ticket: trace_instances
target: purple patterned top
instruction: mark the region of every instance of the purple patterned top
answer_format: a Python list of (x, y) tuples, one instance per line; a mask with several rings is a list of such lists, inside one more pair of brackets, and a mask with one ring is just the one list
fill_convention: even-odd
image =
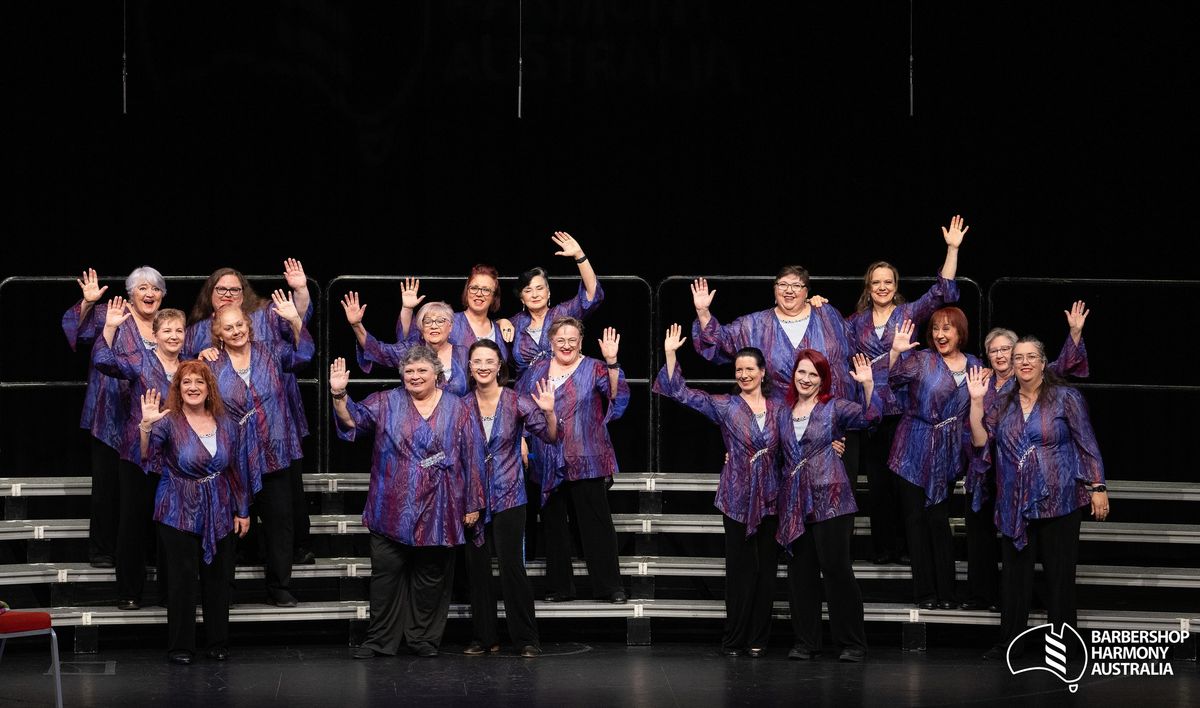
[[(481, 337), (476, 335), (464, 311), (457, 311), (453, 313), (451, 330), (448, 336), (448, 340), (451, 344), (458, 345), (468, 348)], [(411, 325), (409, 335), (404, 335), (400, 319), (397, 317), (396, 330), (396, 341), (414, 343), (421, 342), (420, 329)], [(507, 361), (509, 353), (509, 344), (503, 340), (499, 325), (492, 319), (492, 336), (491, 340), (497, 344), (501, 353), (501, 361)]]
[[(126, 424), (130, 416), (129, 401), (129, 384), (125, 379), (108, 376), (97, 370), (89, 358), (88, 382), (80, 422), (80, 428), (91, 430), (92, 436), (120, 453), (126, 443)], [(62, 329), (73, 352), (81, 346), (90, 349), (101, 333), (106, 316), (107, 304), (95, 303), (82, 323), (79, 318), (83, 302), (81, 300), (63, 314)], [(114, 340), (118, 348), (127, 351), (144, 345), (138, 328), (131, 317), (118, 327)]]
[(93, 349), (92, 362), (97, 371), (107, 376), (121, 379), (129, 383), (126, 408), (129, 412), (124, 420), (121, 442), (117, 450), (121, 459), (136, 465), (149, 472), (160, 473), (158, 469), (147, 466), (143, 467), (141, 458), (139, 424), (141, 420), (141, 396), (151, 387), (164, 395), (171, 386), (167, 374), (155, 351), (144, 349), (140, 339), (128, 350), (121, 349), (115, 350), (108, 345), (103, 336), (97, 336)]
[(523, 432), (527, 431), (549, 445), (545, 414), (529, 396), (518, 394), (511, 389), (503, 387), (493, 420), (491, 438), (486, 437), (475, 390), (470, 391), (463, 400), (470, 417), (469, 428), (472, 435), (472, 469), (479, 470), (484, 482), (487, 504), (485, 523), (490, 522), (492, 515), (528, 503), (520, 451)]
[(532, 316), (524, 309), (509, 318), (514, 326), (515, 338), (511, 346), (512, 362), (514, 366), (514, 378), (523, 379), (527, 370), (532, 364), (550, 358), (552, 348), (549, 342), (548, 330), (553, 321), (561, 317), (573, 317), (582, 321), (594, 312), (604, 300), (604, 292), (598, 281), (593, 299), (589, 300), (584, 285), (580, 283), (576, 297), (551, 307), (544, 318), (540, 336), (536, 341), (527, 331), (532, 322)]
[[(405, 354), (414, 346), (422, 344), (421, 340), (411, 341), (401, 341), (394, 343), (381, 343), (368, 332), (364, 346), (356, 346), (356, 358), (361, 370), (365, 373), (370, 373), (374, 363), (398, 369)], [(466, 395), (468, 388), (468, 346), (452, 345), (452, 365), (450, 375), (441, 387), (445, 391), (459, 397)]]

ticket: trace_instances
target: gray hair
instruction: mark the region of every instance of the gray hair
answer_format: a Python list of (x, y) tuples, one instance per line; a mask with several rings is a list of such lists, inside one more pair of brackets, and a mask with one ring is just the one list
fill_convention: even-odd
[(127, 277), (125, 281), (125, 285), (127, 294), (132, 294), (135, 288), (142, 283), (148, 283), (162, 291), (163, 295), (165, 296), (167, 289), (164, 277), (158, 270), (152, 267), (144, 265), (133, 270)]
[(425, 304), (418, 309), (414, 317), (419, 328), (423, 323), (424, 318), (430, 314), (441, 313), (449, 320), (453, 319), (454, 312), (450, 305), (443, 301), (433, 301)]
[(418, 362), (423, 361), (431, 364), (435, 370), (437, 383), (441, 386), (445, 381), (444, 367), (436, 352), (430, 347), (423, 345), (417, 345), (408, 349), (397, 364), (401, 374), (408, 365)]
[(985, 337), (984, 343), (985, 355), (990, 348), (992, 342), (999, 337), (1007, 337), (1014, 346), (1018, 341), (1019, 337), (1014, 331), (1004, 328), (994, 328)]

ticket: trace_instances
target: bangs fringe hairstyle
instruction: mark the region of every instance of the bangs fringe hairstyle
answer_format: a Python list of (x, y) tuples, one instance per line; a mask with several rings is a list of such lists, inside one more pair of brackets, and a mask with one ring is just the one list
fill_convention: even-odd
[(818, 351), (806, 348), (798, 351), (795, 360), (791, 373), (789, 386), (785, 398), (788, 408), (793, 408), (799, 400), (799, 396), (795, 382), (795, 374), (801, 361), (811, 361), (821, 380), (817, 398), (819, 402), (824, 403), (832, 399), (831, 388), (831, 371), (829, 363), (826, 357)]
[(480, 275), (492, 278), (495, 283), (492, 294), (492, 299), (489, 309), (489, 313), (495, 313), (500, 309), (501, 305), (500, 277), (496, 268), (488, 264), (477, 264), (471, 268), (467, 281), (464, 284), (461, 299), (464, 308), (468, 308), (469, 294), (469, 289), (472, 279)]
[(961, 352), (966, 346), (969, 335), (968, 322), (965, 314), (959, 307), (947, 306), (934, 311), (930, 317), (925, 334), (927, 343), (932, 341), (933, 325), (942, 320), (946, 320), (957, 332), (959, 340), (958, 348)]
[(204, 405), (206, 411), (215, 417), (219, 417), (224, 414), (224, 406), (220, 395), (215, 377), (205, 362), (193, 359), (181, 362), (178, 367), (171, 383), (166, 403), (166, 408), (171, 411), (170, 415), (184, 416), (181, 388), (183, 379), (188, 375), (199, 374), (206, 382), (207, 394)]

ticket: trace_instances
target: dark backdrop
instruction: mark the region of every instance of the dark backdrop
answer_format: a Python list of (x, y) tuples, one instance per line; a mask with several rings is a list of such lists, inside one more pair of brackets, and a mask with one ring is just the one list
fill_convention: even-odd
[[(909, 275), (931, 275), (944, 253), (937, 226), (961, 212), (971, 225), (958, 272), (987, 287), (1001, 276), (1093, 277), (1098, 285), (1011, 294), (1005, 324), (1060, 342), (1058, 312), (1076, 295), (1103, 306), (1088, 327), (1099, 382), (1196, 383), (1194, 371), (1171, 363), (1172, 353), (1195, 351), (1194, 322), (1180, 320), (1196, 290), (1129, 289), (1106, 281), (1124, 278), (1195, 278), (1185, 251), (1196, 231), (1196, 29), (1185, 4), (915, 3), (911, 36), (916, 60), (910, 117), (908, 2), (525, 1), (523, 118), (517, 119), (518, 3), (506, 1), (179, 3), (127, 3), (128, 114), (122, 114), (122, 3), (107, 2), (6, 8), (9, 31), (5, 155), (11, 182), (0, 275), (73, 274), (89, 264), (112, 276), (147, 262), (168, 273), (204, 273), (227, 263), (252, 273), (277, 273), (283, 256), (298, 256), (318, 283), (346, 273), (460, 274), (477, 260), (492, 261), (507, 275), (537, 263), (569, 276), (572, 265), (552, 256), (551, 230), (564, 228), (579, 237), (599, 273), (639, 275), (654, 285), (669, 274), (768, 274), (783, 262), (801, 262), (817, 275), (857, 275), (868, 261), (887, 257)], [(26, 317), (46, 323), (49, 356), (65, 356), (52, 324), (78, 291), (66, 282), (19, 299), (2, 293), (10, 349)], [(1194, 393), (1111, 402), (1108, 447), (1120, 446), (1131, 408), (1167, 404), (1171, 420), (1193, 421)], [(604, 316), (617, 323), (645, 302), (610, 301)], [(768, 294), (741, 308), (728, 288), (722, 316), (768, 305)], [(6, 420), (29, 400), (6, 395)], [(393, 314), (396, 303), (376, 300), (381, 323)], [(854, 293), (839, 291), (834, 303), (848, 310)], [(689, 318), (685, 300), (663, 317)]]

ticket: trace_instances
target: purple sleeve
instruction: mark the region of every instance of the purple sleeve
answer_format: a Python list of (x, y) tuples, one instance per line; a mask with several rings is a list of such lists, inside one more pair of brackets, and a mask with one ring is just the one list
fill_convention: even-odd
[(929, 319), (934, 311), (948, 304), (957, 302), (960, 296), (956, 281), (944, 278), (939, 272), (937, 276), (937, 282), (912, 305), (910, 319), (919, 327)]
[[(269, 320), (273, 320), (275, 330), (281, 340), (285, 341), (289, 341), (293, 339), (291, 324), (284, 318), (276, 314), (272, 305), (268, 304), (264, 309), (264, 314)], [(310, 320), (314, 310), (311, 297), (305, 312), (301, 314), (303, 325), (306, 327)]]
[[(589, 301), (586, 290), (582, 282), (578, 285), (578, 291), (575, 298), (561, 303), (554, 308), (554, 318), (568, 316), (583, 320), (595, 311), (604, 299), (604, 292), (598, 280), (594, 297)], [(552, 321), (547, 319), (547, 324)]]
[(604, 424), (620, 418), (627, 408), (630, 398), (630, 389), (626, 380), (623, 369), (618, 369), (618, 384), (615, 398), (609, 399), (611, 389), (608, 374), (608, 369), (602, 361), (594, 361), (596, 385), (596, 389), (601, 392), (607, 402), (606, 414), (602, 422)]
[(895, 389), (905, 386), (917, 379), (921, 372), (920, 356), (915, 353), (910, 353), (906, 355), (901, 355), (897, 362), (889, 368), (888, 383), (890, 388)]
[(375, 432), (379, 413), (382, 408), (383, 393), (376, 393), (370, 395), (360, 403), (355, 402), (347, 396), (346, 400), (348, 411), (355, 425), (351, 428), (345, 426), (339, 416), (335, 412), (333, 417), (336, 425), (338, 436), (341, 440), (354, 441), (360, 434), (370, 435)]
[(315, 344), (306, 326), (301, 328), (298, 344), (289, 326), (288, 338), (275, 346), (275, 354), (278, 358), (280, 366), (284, 371), (295, 372), (302, 368), (311, 362), (315, 355)]
[(233, 429), (230, 436), (235, 440), (236, 451), (231, 456), (230, 484), (233, 494), (233, 501), (235, 505), (234, 514), (240, 518), (248, 518), (252, 495), (249, 474), (249, 464), (248, 455), (249, 445), (244, 438), (243, 428), (229, 421)]
[(554, 440), (549, 437), (548, 426), (545, 413), (533, 400), (530, 395), (517, 393), (517, 406), (526, 431), (548, 444), (553, 444)]
[(143, 352), (136, 349), (129, 352), (117, 352), (109, 346), (103, 336), (96, 338), (92, 353), (92, 362), (97, 371), (111, 377), (132, 381), (139, 380), (141, 373)]
[(701, 327), (698, 318), (693, 322), (692, 331), (692, 339), (694, 348), (697, 353), (707, 360), (717, 364), (733, 362), (733, 356), (739, 348), (734, 334), (740, 326), (742, 318), (735, 320), (733, 324), (723, 327), (715, 317), (711, 317), (707, 326)]
[(1058, 357), (1055, 361), (1048, 364), (1047, 368), (1062, 377), (1071, 376), (1079, 378), (1087, 378), (1090, 374), (1087, 351), (1082, 337), (1077, 345), (1072, 337), (1068, 336)]
[(165, 418), (155, 423), (151, 428), (146, 455), (142, 462), (143, 471), (166, 474), (166, 467), (164, 457), (168, 453), (167, 448), (171, 422)]
[(374, 364), (395, 368), (399, 368), (399, 363), (413, 343), (402, 341), (390, 344), (382, 343), (368, 332), (365, 342), (361, 347), (356, 344), (356, 356), (361, 370), (365, 373), (370, 373)]
[(841, 430), (860, 430), (872, 427), (881, 419), (883, 407), (877, 391), (873, 391), (870, 401), (865, 408), (860, 404), (854, 401), (841, 398), (835, 399), (835, 415)]
[(1071, 435), (1080, 457), (1081, 480), (1088, 484), (1105, 484), (1105, 477), (1103, 464), (1097, 440), (1082, 395), (1076, 389), (1064, 388), (1061, 392), (1064, 398), (1064, 410)]
[(97, 337), (98, 331), (96, 317), (98, 312), (107, 307), (97, 303), (92, 307), (87, 316), (81, 322), (80, 315), (83, 304), (82, 299), (64, 313), (61, 324), (69, 345), (73, 350), (77, 350), (78, 343), (86, 344)]
[(687, 388), (680, 366), (677, 361), (674, 374), (669, 379), (665, 365), (659, 372), (652, 387), (653, 392), (667, 397), (687, 407), (697, 411), (715, 423), (720, 423), (722, 416), (720, 411), (714, 404), (714, 397), (706, 392)]

